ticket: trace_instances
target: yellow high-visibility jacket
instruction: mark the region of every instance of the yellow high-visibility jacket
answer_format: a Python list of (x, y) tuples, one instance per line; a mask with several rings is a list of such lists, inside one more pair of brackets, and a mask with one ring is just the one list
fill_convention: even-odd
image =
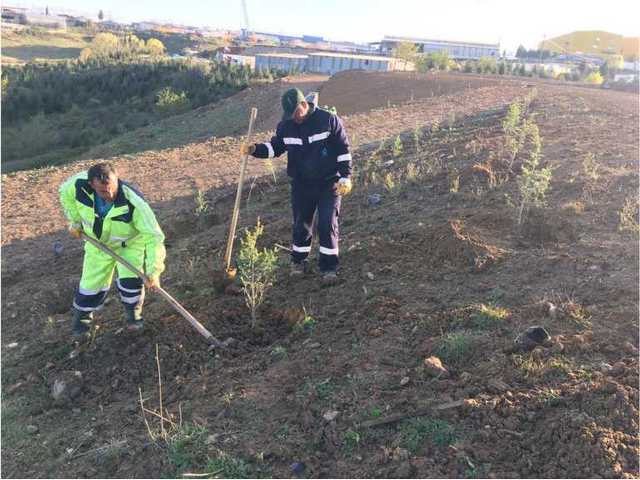
[(118, 191), (112, 207), (104, 218), (99, 217), (95, 204), (95, 192), (88, 180), (88, 175), (86, 171), (68, 178), (59, 188), (61, 205), (71, 227), (80, 228), (88, 235), (100, 241), (116, 251), (125, 246), (144, 247), (145, 259), (145, 273), (149, 276), (158, 275), (163, 272), (166, 253), (164, 245), (164, 235), (152, 210), (141, 194), (130, 185), (119, 179)]

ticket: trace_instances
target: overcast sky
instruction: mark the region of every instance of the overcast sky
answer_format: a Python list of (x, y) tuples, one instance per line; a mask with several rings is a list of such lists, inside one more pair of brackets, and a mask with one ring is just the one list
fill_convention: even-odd
[[(640, 36), (640, 2), (632, 0), (567, 0), (511, 0), (307, 0), (246, 0), (251, 30), (298, 35), (305, 34), (323, 36), (330, 39), (362, 42), (377, 41), (385, 35), (398, 35), (440, 39), (501, 43), (502, 49), (515, 50), (520, 43), (529, 48), (535, 48), (541, 40), (576, 30), (602, 30), (627, 36)], [(70, 9), (95, 16), (101, 8), (110, 19), (127, 22), (148, 20), (237, 30), (245, 26), (241, 0), (189, 0), (173, 1), (151, 0), (59, 0), (42, 1), (10, 0), (4, 5), (47, 6), (53, 14), (59, 8)]]

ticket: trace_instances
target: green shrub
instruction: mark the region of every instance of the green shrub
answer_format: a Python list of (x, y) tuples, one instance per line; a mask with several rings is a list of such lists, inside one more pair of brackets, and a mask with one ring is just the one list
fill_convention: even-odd
[(434, 69), (443, 70), (449, 70), (454, 62), (450, 58), (446, 51), (440, 51), (427, 54), (417, 55), (415, 58), (416, 69), (419, 71), (424, 72)]
[(202, 190), (198, 189), (196, 194), (195, 201), (196, 206), (195, 211), (196, 216), (201, 216), (207, 213), (209, 205), (209, 203), (204, 192)]
[(640, 233), (639, 214), (640, 209), (638, 199), (633, 197), (627, 197), (621, 209), (618, 213), (619, 217), (619, 221), (618, 230), (622, 232), (627, 231), (637, 234)]
[(152, 55), (156, 56), (164, 54), (165, 48), (164, 44), (159, 40), (155, 38), (151, 38), (147, 40), (145, 47), (147, 51)]
[(449, 333), (440, 338), (435, 349), (435, 355), (439, 357), (445, 364), (450, 364), (456, 366), (461, 365), (467, 361), (473, 356), (475, 348), (475, 339), (470, 335), (463, 332)]
[(598, 85), (602, 84), (604, 80), (600, 72), (599, 71), (595, 71), (588, 74), (586, 78), (585, 77), (585, 82), (588, 83)]
[(508, 317), (509, 313), (506, 309), (498, 306), (481, 304), (478, 308), (477, 311), (472, 314), (472, 320), (475, 327), (481, 329), (493, 328), (500, 325), (504, 319)]
[(257, 240), (263, 234), (264, 228), (259, 219), (254, 230), (246, 229), (244, 239), (241, 239), (241, 244), (237, 260), (239, 271), (239, 277), (242, 285), (246, 303), (251, 313), (251, 323), (254, 328), (257, 324), (257, 310), (264, 300), (266, 293), (273, 283), (275, 279), (275, 274), (277, 267), (277, 258), (276, 249), (265, 249), (259, 250), (257, 247)]
[(207, 430), (201, 426), (188, 424), (183, 426), (169, 439), (167, 452), (169, 461), (174, 467), (177, 473), (181, 475), (186, 469), (198, 468), (206, 463), (207, 459), (207, 447), (205, 443), (206, 440)]
[(523, 162), (522, 171), (518, 178), (518, 184), (520, 199), (520, 204), (518, 208), (517, 221), (518, 225), (522, 224), (523, 219), (530, 207), (533, 206), (541, 207), (545, 205), (546, 199), (546, 193), (549, 187), (552, 175), (551, 169), (547, 167), (540, 168), (541, 151), (542, 146), (537, 125), (531, 121), (526, 121), (523, 125), (523, 129), (530, 143), (530, 149), (528, 158)]
[(429, 441), (436, 446), (443, 447), (450, 445), (455, 442), (457, 435), (454, 427), (445, 420), (441, 419), (423, 418), (419, 418), (406, 421), (401, 428), (401, 445), (412, 453), (417, 454), (423, 446), (426, 441)]
[(599, 175), (600, 166), (592, 152), (588, 152), (585, 156), (582, 164), (584, 173), (587, 179), (591, 181), (596, 181), (599, 179), (600, 173)]
[(497, 69), (497, 62), (495, 58), (491, 57), (481, 57), (478, 61), (478, 66), (481, 73), (496, 73)]
[(159, 112), (165, 115), (173, 115), (185, 112), (190, 109), (190, 103), (185, 92), (183, 91), (178, 92), (169, 87), (164, 87), (157, 95), (156, 106)]
[(393, 150), (392, 152), (394, 157), (398, 157), (402, 155), (403, 151), (403, 144), (401, 139), (399, 135), (395, 138), (395, 140), (393, 146)]
[(515, 102), (510, 105), (506, 116), (502, 123), (503, 131), (505, 135), (505, 147), (509, 155), (509, 165), (511, 165), (515, 159), (522, 146), (521, 123), (523, 114), (521, 105), (519, 102)]
[(343, 438), (344, 440), (344, 449), (346, 453), (350, 453), (354, 451), (359, 445), (361, 440), (361, 437), (359, 433), (350, 429), (346, 431)]

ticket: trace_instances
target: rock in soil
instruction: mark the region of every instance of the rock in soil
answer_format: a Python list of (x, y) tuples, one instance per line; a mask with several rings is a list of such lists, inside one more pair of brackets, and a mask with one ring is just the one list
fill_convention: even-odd
[(298, 476), (302, 475), (306, 469), (306, 465), (302, 462), (293, 462), (290, 467), (292, 472), (293, 473)]
[(639, 352), (638, 348), (634, 346), (631, 342), (628, 341), (624, 343), (622, 347), (625, 352), (630, 354), (637, 355)]
[(327, 411), (327, 412), (323, 414), (323, 418), (327, 421), (329, 422), (333, 420), (338, 416), (339, 412), (334, 410), (330, 410), (332, 411)]
[(77, 371), (63, 371), (53, 379), (51, 390), (51, 395), (56, 405), (60, 406), (67, 405), (81, 393), (83, 386), (83, 380), (81, 372)]
[(449, 376), (449, 372), (443, 365), (441, 361), (438, 357), (432, 356), (431, 357), (425, 358), (423, 362), (424, 363), (425, 371), (428, 375), (435, 377), (446, 378)]
[(625, 373), (627, 368), (626, 364), (623, 362), (619, 361), (614, 364), (611, 368), (609, 373), (614, 376), (619, 376)]
[(367, 200), (369, 205), (377, 205), (381, 202), (382, 198), (380, 194), (372, 194), (368, 196)]
[(391, 458), (395, 461), (405, 461), (409, 459), (410, 455), (409, 451), (406, 449), (398, 447), (396, 447), (391, 453)]
[(510, 387), (502, 381), (498, 379), (490, 379), (487, 384), (487, 390), (492, 393), (496, 394), (500, 394), (508, 391)]
[(549, 344), (551, 338), (547, 330), (540, 326), (533, 326), (528, 328), (517, 336), (514, 343), (518, 349), (528, 351), (534, 349), (536, 346), (541, 345), (545, 346)]
[(409, 478), (413, 475), (414, 468), (409, 461), (403, 463), (398, 467), (397, 467), (393, 473), (393, 478)]

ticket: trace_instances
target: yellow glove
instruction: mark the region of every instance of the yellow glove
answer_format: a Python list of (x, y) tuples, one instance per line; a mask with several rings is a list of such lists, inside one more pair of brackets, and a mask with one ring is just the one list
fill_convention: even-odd
[(77, 228), (73, 227), (69, 227), (68, 231), (71, 236), (76, 239), (81, 239), (81, 236), (83, 231), (81, 226)]
[(255, 144), (250, 144), (242, 143), (240, 146), (240, 151), (241, 155), (252, 155), (255, 151), (256, 147)]
[(352, 183), (350, 178), (339, 178), (336, 190), (339, 195), (346, 195), (350, 193), (352, 189)]
[(153, 290), (157, 288), (160, 288), (160, 280), (159, 275), (153, 275), (147, 278), (149, 279), (145, 282), (145, 287), (150, 290)]

